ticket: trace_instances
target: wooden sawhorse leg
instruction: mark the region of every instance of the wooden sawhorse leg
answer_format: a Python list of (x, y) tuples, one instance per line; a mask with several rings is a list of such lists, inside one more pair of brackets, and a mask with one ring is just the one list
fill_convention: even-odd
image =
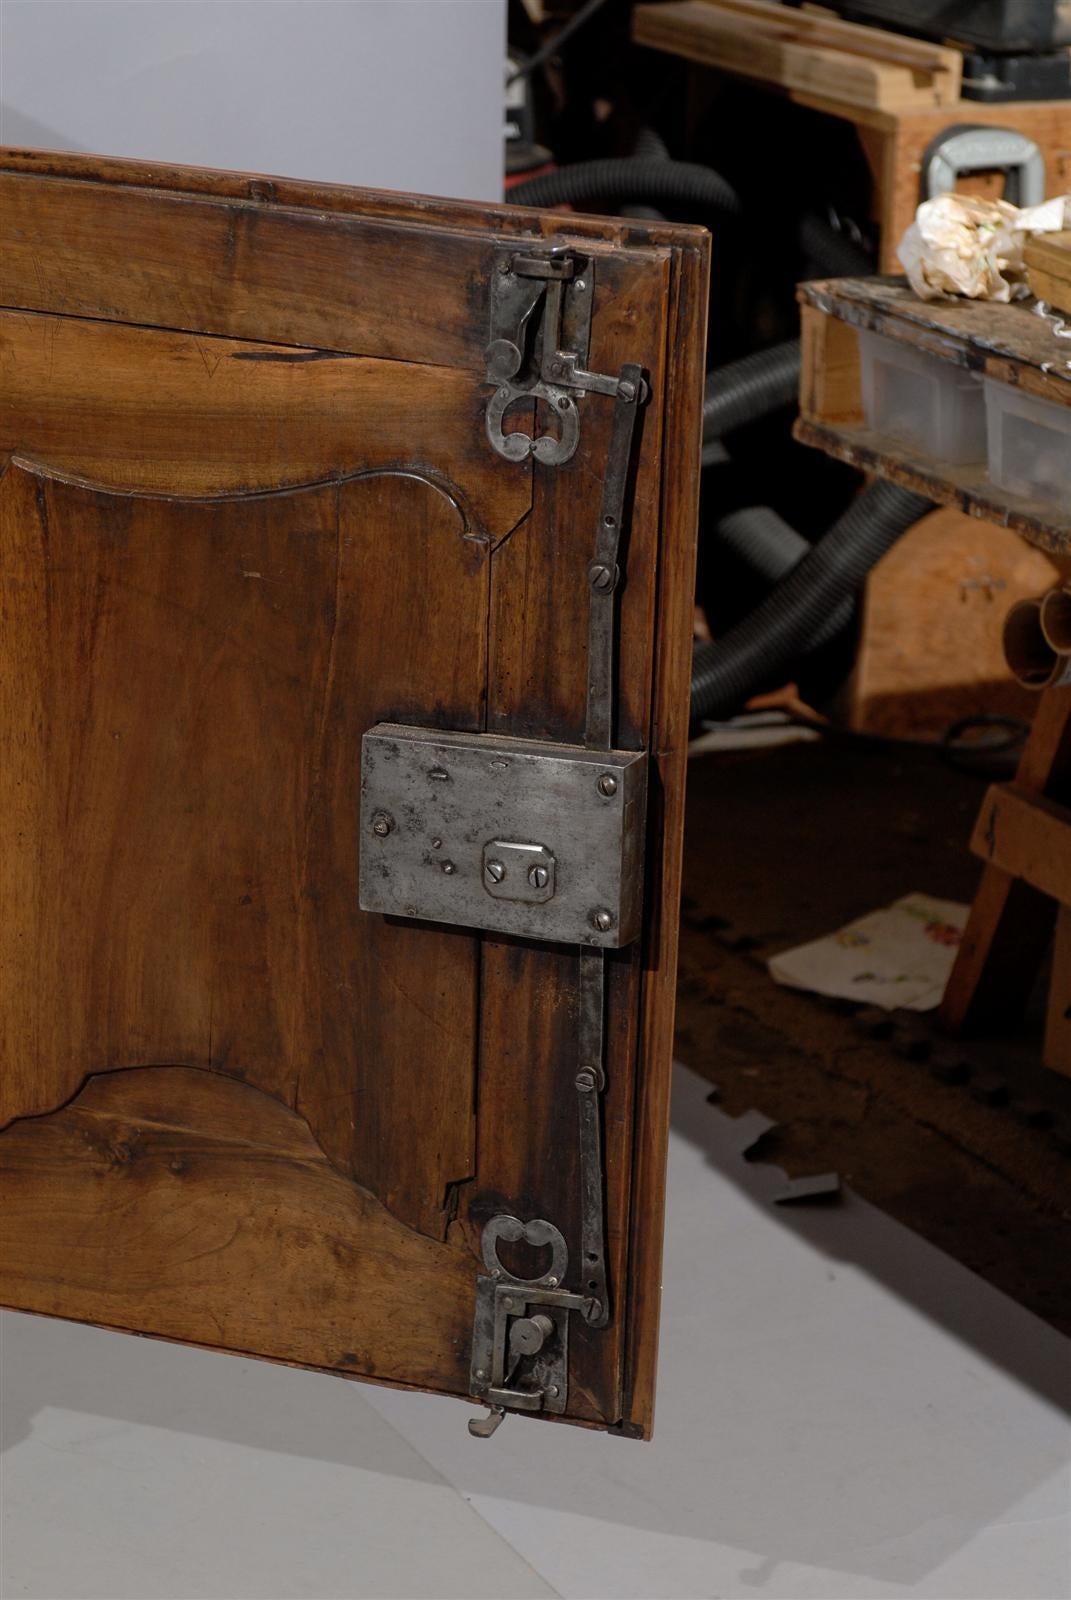
[(1058, 802), (1071, 799), (1071, 687), (1044, 691), (1013, 784), (991, 786), (981, 809), (970, 847), (987, 862), (941, 1006), (941, 1022), (952, 1032), (967, 1032), (1006, 1023), (1022, 1013), (1048, 948), (1055, 921), (1057, 940), (1044, 1052), (1046, 1065), (1071, 1075), (1071, 811)]

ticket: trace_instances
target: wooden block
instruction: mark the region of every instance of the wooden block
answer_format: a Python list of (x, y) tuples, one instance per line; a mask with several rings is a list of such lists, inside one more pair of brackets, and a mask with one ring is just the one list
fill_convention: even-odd
[(1052, 973), (1050, 983), (1043, 1048), (1043, 1059), (1046, 1066), (1053, 1070), (1071, 1076), (1071, 907), (1061, 906), (1057, 914)]
[(937, 738), (956, 719), (990, 712), (1030, 720), (1038, 704), (1038, 696), (1018, 685), (1009, 674), (1002, 646), (1002, 623), (1013, 602), (1037, 595), (1060, 581), (1059, 569), (1047, 555), (1028, 546), (1014, 531), (969, 517), (953, 509), (939, 509), (909, 529), (875, 567), (867, 581), (858, 654), (851, 685), (849, 719), (853, 730), (886, 737)]
[(1071, 906), (1071, 809), (1011, 784), (991, 786), (979, 814), (971, 841), (971, 849), (975, 854), (1056, 901), (1062, 906)]
[(862, 420), (862, 409), (858, 337), (855, 328), (805, 302), (801, 307), (802, 360), (800, 390), (800, 415), (816, 422), (838, 424), (856, 423)]
[(852, 106), (888, 111), (956, 104), (959, 97), (963, 60), (959, 52), (866, 27), (793, 11), (768, 0), (670, 0), (666, 4), (637, 6), (632, 14), (634, 41), (792, 91), (800, 91)]
[(1033, 294), (1056, 309), (1071, 313), (1071, 231), (1046, 235), (1040, 235), (1028, 240), (1024, 251), (1029, 285)]

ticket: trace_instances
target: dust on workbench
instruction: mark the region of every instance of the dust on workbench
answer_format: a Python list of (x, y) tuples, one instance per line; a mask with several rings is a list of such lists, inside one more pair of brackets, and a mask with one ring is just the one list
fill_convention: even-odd
[(931, 1021), (876, 1018), (846, 1005), (778, 986), (766, 972), (769, 955), (824, 934), (915, 889), (965, 903), (973, 897), (979, 868), (967, 845), (988, 779), (955, 768), (934, 751), (913, 746), (836, 740), (697, 755), (690, 762), (683, 889), (677, 1046), (678, 1057), (717, 1087), (721, 1108), (734, 1117), (756, 1108), (777, 1123), (756, 1152), (794, 1177), (836, 1170), (844, 1183), (1054, 1325), (1071, 1333), (1071, 1277), (1062, 1265), (1071, 1257), (1071, 1081), (1043, 1068), (1031, 1019), (1004, 1038), (955, 1042), (942, 1039)]

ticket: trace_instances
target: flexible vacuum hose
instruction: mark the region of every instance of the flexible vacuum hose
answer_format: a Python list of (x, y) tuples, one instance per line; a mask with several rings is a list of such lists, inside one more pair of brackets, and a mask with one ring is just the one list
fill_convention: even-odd
[(709, 718), (730, 715), (813, 649), (816, 635), (826, 624), (832, 611), (853, 595), (875, 563), (907, 529), (932, 507), (923, 497), (879, 479), (861, 495), (751, 613), (719, 640), (695, 647), (692, 684), (692, 718)]
[[(754, 505), (739, 508), (719, 518), (714, 527), (714, 538), (770, 587), (777, 583), (811, 552), (813, 546), (768, 505)], [(807, 653), (818, 650), (848, 628), (854, 615), (854, 598), (848, 594), (839, 604), (832, 607), (814, 632)]]
[(704, 444), (721, 439), (727, 433), (797, 401), (801, 366), (800, 340), (793, 339), (745, 357), (712, 372), (707, 376), (704, 400), (703, 423)]
[(717, 172), (699, 164), (667, 160), (661, 157), (635, 156), (613, 159), (599, 159), (575, 163), (532, 178), (509, 189), (509, 203), (525, 206), (551, 207), (563, 204), (584, 205), (597, 201), (619, 204), (638, 202), (657, 205), (683, 205), (731, 214), (740, 213), (740, 203), (734, 190)]
[(800, 247), (805, 258), (816, 267), (821, 277), (849, 277), (868, 276), (875, 270), (873, 262), (864, 247), (833, 226), (824, 218), (814, 213), (807, 213), (801, 219), (799, 233)]

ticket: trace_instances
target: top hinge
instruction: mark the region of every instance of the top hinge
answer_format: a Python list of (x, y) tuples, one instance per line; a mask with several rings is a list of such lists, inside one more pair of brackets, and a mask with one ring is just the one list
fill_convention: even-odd
[[(577, 397), (590, 392), (643, 402), (646, 386), (628, 377), (603, 374), (586, 370), (596, 261), (566, 246), (553, 246), (543, 250), (505, 250), (496, 254), (490, 294), (490, 337), (486, 352), (487, 379), (497, 387), (486, 409), (487, 434), (494, 449), (507, 460), (521, 462), (531, 455), (544, 465), (560, 465), (571, 459), (578, 446), (580, 427)], [(542, 399), (557, 417), (557, 432), (532, 436), (520, 431), (503, 432), (504, 415), (515, 402)]]

